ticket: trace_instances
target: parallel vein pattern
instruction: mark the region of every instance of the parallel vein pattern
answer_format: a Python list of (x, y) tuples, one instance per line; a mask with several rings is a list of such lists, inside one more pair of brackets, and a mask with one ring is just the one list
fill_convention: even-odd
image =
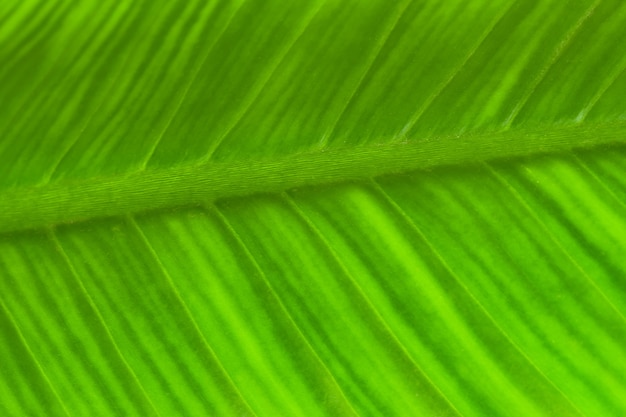
[(626, 416), (626, 119), (626, 3), (617, 0), (371, 1), (348, 0), (188, 1), (7, 0), (0, 5), (0, 416), (249, 416), (358, 417), (381, 416)]

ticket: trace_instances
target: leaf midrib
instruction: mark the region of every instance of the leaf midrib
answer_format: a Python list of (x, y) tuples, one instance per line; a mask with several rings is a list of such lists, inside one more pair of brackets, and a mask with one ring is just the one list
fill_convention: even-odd
[(326, 149), (275, 158), (176, 166), (167, 169), (147, 170), (127, 174), (53, 183), (44, 185), (11, 189), (0, 192), (0, 233), (34, 229), (53, 225), (155, 210), (194, 205), (225, 198), (280, 191), (312, 185), (359, 180), (389, 174), (429, 169), (435, 167), (467, 164), (485, 161), (548, 153), (555, 153), (626, 142), (626, 120), (596, 123), (574, 123), (533, 128), (518, 128), (497, 132), (473, 133), (408, 140), (404, 139), (362, 146)]

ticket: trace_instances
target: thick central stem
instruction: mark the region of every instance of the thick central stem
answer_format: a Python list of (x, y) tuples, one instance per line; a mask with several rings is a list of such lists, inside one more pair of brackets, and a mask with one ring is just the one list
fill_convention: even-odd
[(33, 229), (63, 223), (69, 223), (93, 218), (114, 216), (166, 208), (192, 205), (224, 198), (267, 192), (275, 192), (308, 185), (364, 179), (394, 173), (432, 168), (437, 166), (454, 165), (542, 153), (552, 153), (609, 144), (626, 143), (626, 122), (596, 124), (589, 123), (532, 130), (510, 130), (502, 132), (434, 138), (313, 152), (268, 160), (246, 161), (231, 163), (217, 163), (138, 172), (130, 175), (86, 179), (81, 181), (53, 183), (45, 186), (10, 190), (0, 194), (0, 232)]

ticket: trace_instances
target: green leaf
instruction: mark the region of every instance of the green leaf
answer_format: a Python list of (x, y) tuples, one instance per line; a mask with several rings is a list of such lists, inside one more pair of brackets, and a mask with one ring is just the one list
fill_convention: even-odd
[(0, 414), (10, 416), (521, 416), (614, 416), (626, 414), (626, 206), (626, 5), (616, 0), (382, 1), (331, 0), (323, 1), (25, 1), (0, 1)]

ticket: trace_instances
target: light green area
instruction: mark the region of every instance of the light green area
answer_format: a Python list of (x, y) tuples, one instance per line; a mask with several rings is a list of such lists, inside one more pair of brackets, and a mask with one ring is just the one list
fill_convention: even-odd
[(0, 1), (0, 415), (21, 416), (617, 416), (626, 414), (626, 179), (626, 5), (617, 0), (379, 1), (184, 1)]

